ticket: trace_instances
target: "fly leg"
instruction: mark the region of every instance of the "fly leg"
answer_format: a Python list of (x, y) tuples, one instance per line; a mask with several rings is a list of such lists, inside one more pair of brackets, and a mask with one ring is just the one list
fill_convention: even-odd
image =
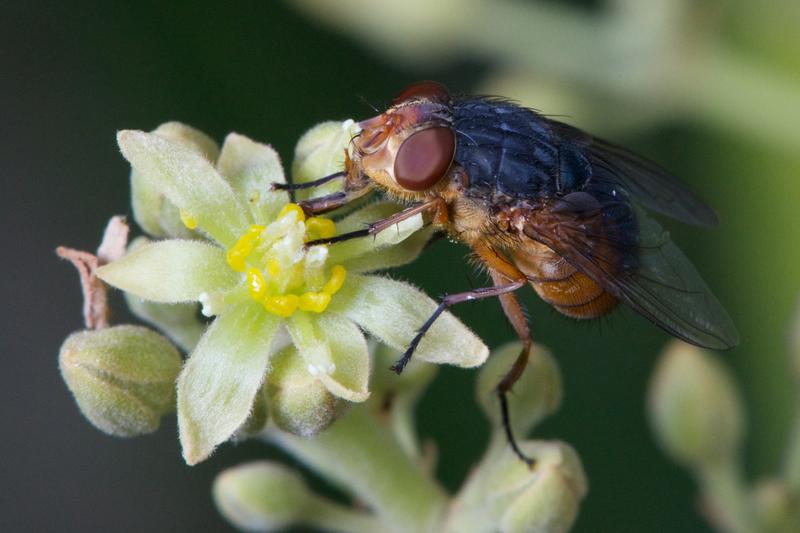
[(523, 279), (520, 280), (490, 287), (479, 288), (459, 293), (444, 296), (437, 307), (432, 314), (419, 329), (401, 358), (389, 368), (398, 374), (402, 373), (403, 370), (410, 360), (419, 343), (438, 317), (449, 307), (458, 303), (492, 297), (500, 296), (517, 290), (526, 284), (527, 280)]
[[(376, 234), (420, 213), (435, 210), (437, 211), (441, 209), (444, 201), (439, 198), (434, 199), (434, 200), (410, 207), (381, 220), (369, 224), (366, 228), (334, 236), (329, 238), (313, 240), (306, 243), (306, 246), (310, 246), (322, 244), (327, 245), (352, 239)], [(299, 205), (305, 210), (305, 206), (302, 201)]]
[[(515, 454), (532, 469), (535, 464), (535, 460), (525, 455), (520, 449), (514, 436), (510, 421), (508, 402), (508, 393), (521, 376), (527, 365), (532, 344), (528, 323), (523, 310), (515, 294), (509, 292), (499, 296), (500, 302), (504, 312), (522, 343), (522, 349), (511, 367), (496, 388), (500, 403), (502, 424), (508, 442)], [(501, 283), (505, 276), (492, 270), (491, 275), (495, 283)]]
[(347, 175), (347, 171), (340, 171), (312, 181), (301, 183), (272, 183), (272, 190), (284, 190), (293, 191), (317, 187), (336, 179), (344, 179)]
[[(522, 350), (506, 374), (498, 384), (496, 390), (500, 403), (502, 424), (508, 442), (515, 454), (532, 469), (535, 464), (535, 460), (525, 455), (519, 447), (511, 427), (508, 404), (508, 394), (521, 376), (527, 366), (532, 342), (528, 322), (523, 310), (515, 294), (510, 291), (499, 295), (502, 308), (522, 344)], [(525, 274), (492, 247), (479, 243), (472, 246), (473, 250), (488, 268), (495, 286), (499, 286), (512, 280), (526, 284), (528, 280)]]

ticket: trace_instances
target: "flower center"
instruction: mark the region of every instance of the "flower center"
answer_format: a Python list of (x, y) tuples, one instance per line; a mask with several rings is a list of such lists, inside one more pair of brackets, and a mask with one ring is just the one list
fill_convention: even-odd
[(287, 204), (272, 223), (266, 226), (252, 225), (227, 252), (227, 263), (236, 271), (245, 273), (249, 295), (269, 312), (282, 317), (290, 317), (297, 309), (319, 313), (326, 309), (333, 296), (343, 285), (347, 271), (339, 264), (326, 271), (327, 246), (317, 245), (306, 248), (305, 243), (311, 240), (332, 237), (336, 231), (334, 222), (328, 219), (315, 217), (306, 218), (301, 208), (295, 204)]

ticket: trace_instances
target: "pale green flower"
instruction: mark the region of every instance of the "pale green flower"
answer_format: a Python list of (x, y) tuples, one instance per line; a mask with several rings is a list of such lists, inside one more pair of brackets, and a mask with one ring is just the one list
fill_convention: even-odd
[[(215, 318), (192, 351), (178, 379), (177, 408), (183, 456), (190, 465), (201, 461), (245, 423), (266, 376), (273, 372), (272, 356), (291, 343), (287, 357), (301, 357), (301, 368), (332, 397), (359, 403), (368, 397), (369, 355), (362, 329), (393, 348), (405, 349), (436, 303), (411, 285), (365, 273), (406, 263), (418, 255), (430, 235), (417, 216), (371, 238), (355, 240), (336, 245), (304, 247), (304, 241), (360, 228), (399, 209), (388, 203), (371, 204), (336, 222), (321, 217), (306, 218), (283, 192), (270, 192), (270, 183), (285, 181), (278, 156), (270, 147), (230, 133), (214, 163), (215, 149), (201, 133), (173, 122), (152, 133), (124, 131), (117, 136), (122, 153), (132, 164), (137, 220), (146, 213), (150, 234), (189, 237), (136, 244), (124, 257), (97, 270), (100, 279), (143, 300), (165, 304), (202, 304), (202, 314)], [(421, 360), (469, 367), (482, 364), (489, 352), (478, 338), (450, 314), (443, 314), (420, 344), (414, 356)], [(162, 325), (152, 309), (139, 307), (139, 311), (169, 334), (172, 324)], [(268, 378), (270, 388), (299, 389)], [(175, 229), (177, 217), (189, 231)], [(178, 308), (182, 321), (186, 320), (186, 308)], [(296, 377), (297, 371), (282, 371), (283, 375)], [(193, 344), (189, 335), (182, 345)], [(334, 148), (343, 153), (344, 144)]]

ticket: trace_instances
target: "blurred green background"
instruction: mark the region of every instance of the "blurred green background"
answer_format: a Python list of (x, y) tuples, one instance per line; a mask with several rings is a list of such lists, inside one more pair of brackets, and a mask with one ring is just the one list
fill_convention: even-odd
[[(273, 144), (288, 164), (298, 135), (320, 120), (367, 117), (409, 82), (430, 78), (444, 81), (453, 91), (504, 94), (633, 148), (672, 169), (716, 208), (723, 223), (718, 230), (668, 227), (730, 311), (744, 339), (740, 347), (723, 355), (742, 385), (750, 416), (746, 465), (755, 478), (778, 469), (796, 396), (788, 370), (787, 333), (800, 286), (800, 5), (796, 0), (758, 2), (639, 0), (557, 2), (452, 0), (428, 2), (305, 1), (284, 3), (152, 2), (3, 3), (0, 19), (2, 229), (2, 336), (0, 472), (0, 530), (226, 531), (210, 500), (210, 482), (222, 467), (275, 452), (256, 444), (223, 447), (211, 460), (191, 469), (181, 463), (173, 418), (154, 436), (122, 441), (100, 434), (84, 421), (59, 376), (55, 355), (64, 336), (81, 327), (79, 286), (73, 269), (52, 253), (59, 243), (92, 250), (109, 215), (129, 212), (128, 167), (115, 145), (114, 132), (122, 128), (151, 129), (168, 120), (184, 121), (220, 139), (231, 130)], [(566, 397), (561, 411), (536, 435), (569, 441), (582, 456), (591, 484), (575, 531), (707, 531), (696, 509), (693, 480), (658, 451), (644, 415), (645, 392), (655, 357), (667, 336), (626, 309), (600, 322), (576, 324), (557, 315), (527, 290), (523, 298), (529, 310), (535, 339), (553, 349), (562, 367)], [(421, 433), (439, 442), (439, 476), (455, 489), (483, 449), (488, 433), (472, 399), (473, 371), (445, 369), (420, 407)], [(395, 275), (411, 279), (432, 294), (460, 291), (482, 280), (464, 262), (464, 249), (441, 240), (421, 259)], [(493, 347), (514, 337), (495, 302), (478, 302), (454, 311)]]

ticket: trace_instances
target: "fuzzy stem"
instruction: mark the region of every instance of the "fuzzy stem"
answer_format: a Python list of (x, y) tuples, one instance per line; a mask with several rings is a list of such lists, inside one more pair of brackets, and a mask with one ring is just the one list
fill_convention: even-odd
[(435, 531), (447, 501), (447, 495), (437, 482), (424, 474), (406, 454), (389, 429), (370, 416), (365, 408), (357, 406), (339, 420), (332, 427), (313, 438), (302, 438), (275, 430), (268, 432), (265, 439), (278, 445), (338, 486), (354, 495), (373, 509), (384, 524), (398, 532), (412, 531), (416, 532)]
[(784, 476), (789, 489), (794, 494), (800, 498), (800, 399), (799, 397), (795, 407), (793, 426), (787, 450), (784, 467)]
[(737, 464), (732, 459), (718, 464), (702, 466), (698, 473), (699, 480), (704, 498), (708, 505), (708, 512), (710, 520), (722, 531), (733, 533), (755, 533), (758, 529), (754, 507), (742, 478), (742, 474)]
[(346, 533), (373, 533), (382, 529), (382, 523), (372, 515), (350, 509), (321, 497), (314, 499), (304, 513), (305, 517), (302, 523), (322, 530)]

